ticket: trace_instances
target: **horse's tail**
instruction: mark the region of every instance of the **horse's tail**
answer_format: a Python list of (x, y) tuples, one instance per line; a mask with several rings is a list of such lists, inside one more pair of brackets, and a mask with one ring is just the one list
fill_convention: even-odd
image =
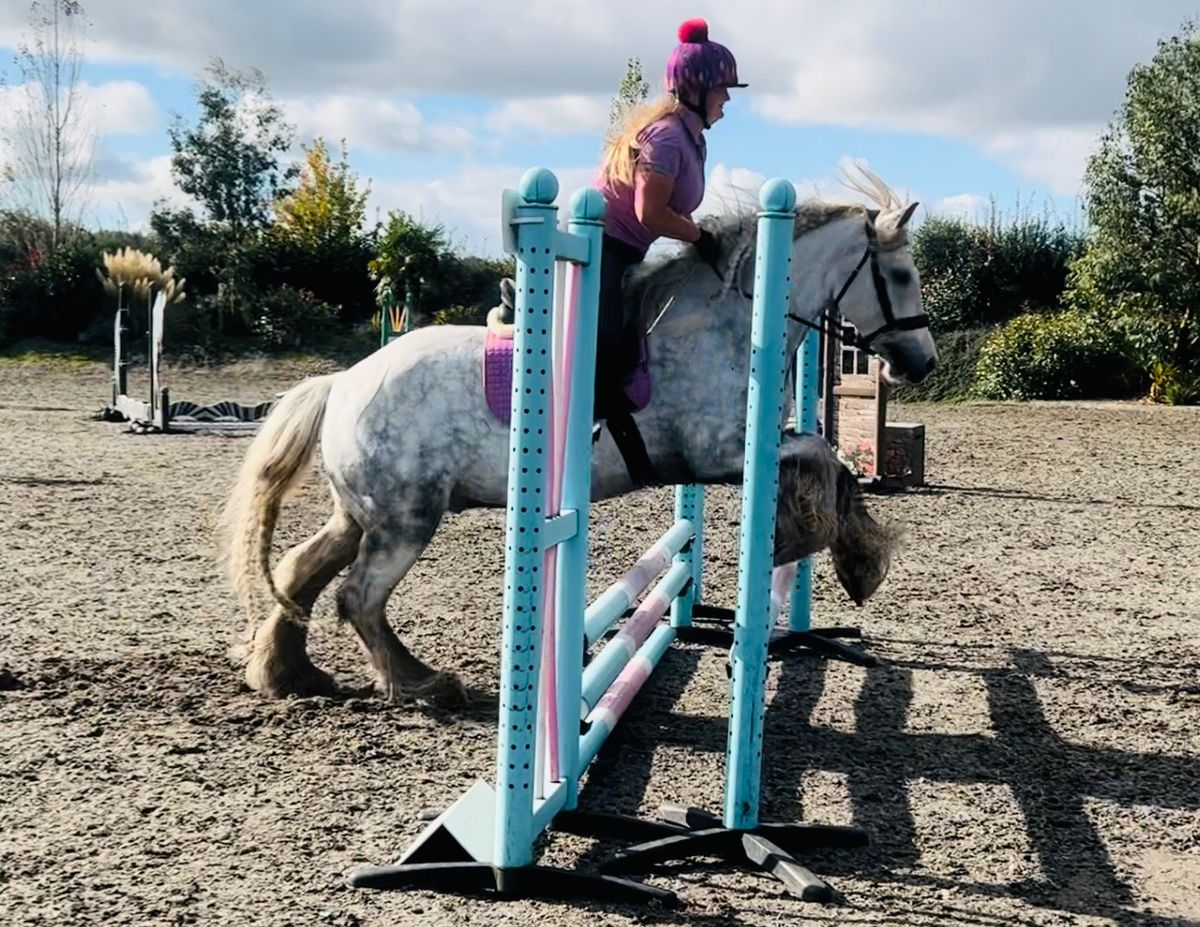
[(223, 514), (221, 527), (222, 553), (232, 585), (245, 607), (247, 617), (246, 646), (252, 641), (258, 614), (258, 605), (264, 591), (283, 607), (289, 619), (304, 620), (304, 609), (276, 588), (271, 574), (270, 555), (272, 540), (282, 502), (299, 481), (302, 469), (311, 460), (318, 442), (329, 393), (336, 373), (308, 379), (290, 390), (277, 402), (248, 449)]

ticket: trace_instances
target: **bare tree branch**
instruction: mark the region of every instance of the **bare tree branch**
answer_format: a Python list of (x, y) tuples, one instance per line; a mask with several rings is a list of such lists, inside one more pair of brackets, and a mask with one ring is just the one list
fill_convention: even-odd
[(82, 6), (75, 0), (34, 0), (29, 7), (30, 40), (19, 44), (15, 58), (24, 98), (17, 111), (12, 176), (30, 212), (46, 218), (51, 228), (50, 250), (54, 250), (67, 240), (79, 224), (86, 206), (85, 189), (94, 176), (95, 150), (95, 131), (87, 117), (81, 81), (82, 64), (81, 33), (87, 24)]

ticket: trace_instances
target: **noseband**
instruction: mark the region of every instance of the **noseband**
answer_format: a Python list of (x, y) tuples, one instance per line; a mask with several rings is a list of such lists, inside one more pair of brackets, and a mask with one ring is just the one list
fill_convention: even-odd
[[(868, 220), (865, 224), (867, 246), (861, 258), (830, 303), (818, 315), (815, 321), (788, 312), (789, 319), (827, 335), (835, 335), (861, 351), (872, 354), (879, 354), (871, 346), (872, 341), (885, 334), (897, 331), (913, 331), (929, 328), (929, 316), (924, 313), (900, 318), (896, 317), (892, 303), (878, 260), (880, 248), (876, 231), (872, 222)], [(883, 324), (865, 335), (842, 330), (835, 332), (836, 317), (840, 312), (840, 303), (862, 270), (869, 263), (877, 300), (884, 320)]]

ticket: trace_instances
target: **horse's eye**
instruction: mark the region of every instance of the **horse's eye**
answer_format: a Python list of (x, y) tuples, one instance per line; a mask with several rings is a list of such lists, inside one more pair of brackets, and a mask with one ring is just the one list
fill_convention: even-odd
[(894, 283), (898, 286), (905, 286), (912, 282), (912, 275), (908, 270), (902, 269), (898, 269), (891, 272), (891, 276)]

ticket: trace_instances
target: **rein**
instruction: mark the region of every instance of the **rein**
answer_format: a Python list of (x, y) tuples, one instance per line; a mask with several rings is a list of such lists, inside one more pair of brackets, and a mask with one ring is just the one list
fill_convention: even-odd
[[(867, 245), (857, 264), (827, 305), (810, 319), (788, 311), (788, 319), (827, 336), (834, 337), (866, 353), (878, 356), (878, 352), (871, 345), (879, 336), (898, 331), (914, 331), (929, 328), (930, 320), (926, 313), (897, 318), (879, 263), (880, 244), (873, 224), (868, 220), (865, 224)], [(863, 269), (868, 263), (877, 300), (884, 323), (865, 335), (843, 329), (837, 322), (841, 302)], [(647, 330), (647, 336), (651, 333), (676, 300), (673, 294), (666, 302)], [(722, 283), (726, 282), (726, 275), (715, 265), (707, 265)], [(676, 288), (681, 289), (690, 279), (695, 270), (695, 265)], [(739, 285), (736, 291), (745, 299), (752, 299), (754, 293), (748, 293)]]

